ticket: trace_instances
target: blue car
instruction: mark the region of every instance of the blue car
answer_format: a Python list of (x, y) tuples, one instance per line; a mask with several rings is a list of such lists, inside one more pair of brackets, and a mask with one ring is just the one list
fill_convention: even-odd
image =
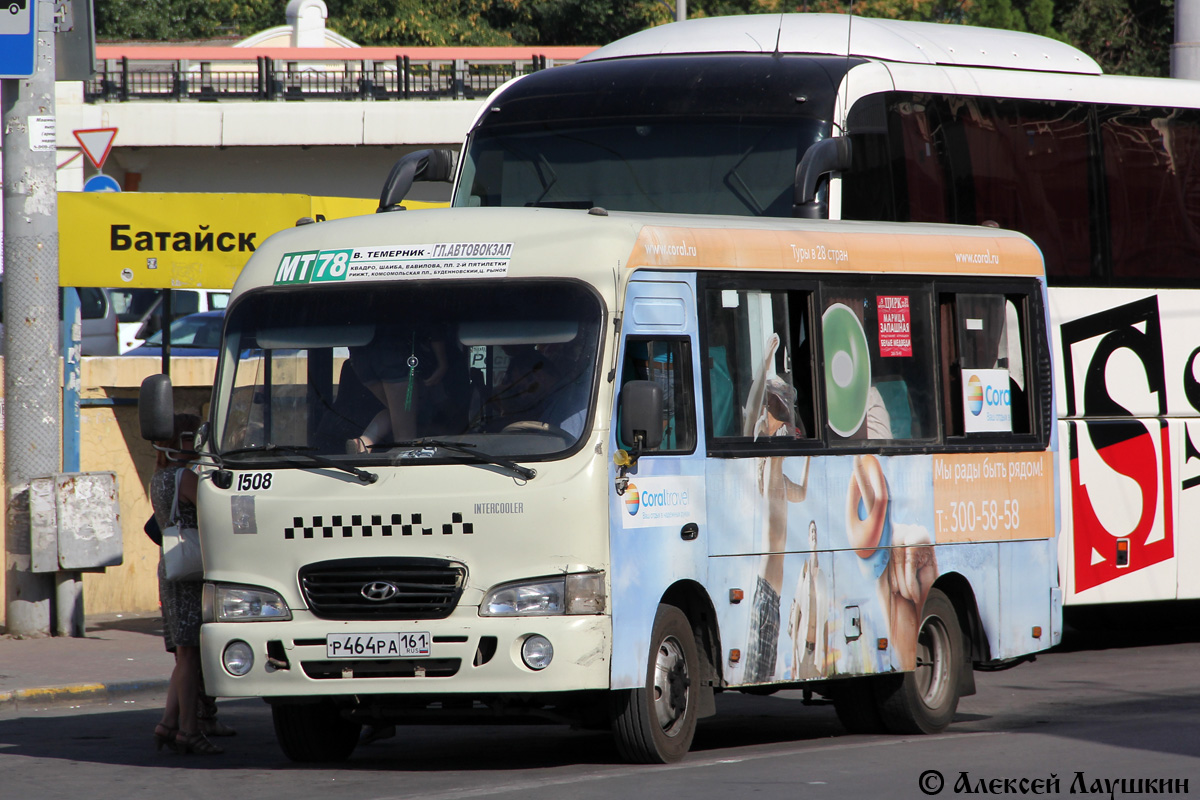
[[(196, 313), (181, 317), (172, 322), (170, 329), (171, 355), (180, 357), (218, 356), (225, 314), (223, 310)], [(131, 356), (152, 356), (161, 358), (162, 350), (163, 331), (159, 331), (146, 339), (144, 344), (125, 353)]]

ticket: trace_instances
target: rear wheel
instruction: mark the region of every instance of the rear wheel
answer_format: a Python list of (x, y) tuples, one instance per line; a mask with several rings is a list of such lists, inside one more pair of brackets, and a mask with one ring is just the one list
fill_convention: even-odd
[(877, 683), (880, 716), (888, 730), (894, 733), (938, 733), (945, 729), (953, 719), (959, 698), (959, 673), (965, 667), (963, 638), (953, 604), (943, 592), (935, 588), (929, 591), (923, 608), (917, 641), (915, 669), (893, 681)]
[(699, 682), (699, 663), (694, 636), (686, 615), (676, 606), (659, 605), (653, 628), (645, 688), (613, 692), (612, 730), (622, 758), (633, 763), (669, 763), (682, 759), (689, 749), (694, 736), (698, 714)]
[(357, 745), (361, 729), (361, 724), (342, 717), (337, 707), (331, 702), (326, 701), (312, 704), (281, 704), (272, 706), (272, 715), (277, 740), (285, 755), (291, 760), (304, 763), (343, 761), (351, 755)]

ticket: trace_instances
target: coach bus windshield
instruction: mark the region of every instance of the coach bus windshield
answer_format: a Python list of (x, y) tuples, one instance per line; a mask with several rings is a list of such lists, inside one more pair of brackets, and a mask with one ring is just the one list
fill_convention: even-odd
[(538, 73), (516, 82), (499, 96), (469, 137), (454, 204), (462, 206), (532, 206), (587, 209), (596, 205), (612, 210), (791, 217), (795, 170), (808, 146), (831, 135), (835, 83), (848, 65), (844, 59), (781, 59), (760, 55), (733, 56), (639, 58), (583, 63)]
[(295, 465), (307, 454), (363, 465), (387, 465), (414, 459), (456, 459), (489, 456), (535, 459), (573, 451), (590, 423), (603, 310), (594, 291), (575, 281), (514, 280), (504, 281), (450, 281), (373, 283), (327, 289), (279, 287), (245, 295), (229, 312), (221, 384), (224, 400), (219, 411), (215, 445), (228, 463), (279, 461)]

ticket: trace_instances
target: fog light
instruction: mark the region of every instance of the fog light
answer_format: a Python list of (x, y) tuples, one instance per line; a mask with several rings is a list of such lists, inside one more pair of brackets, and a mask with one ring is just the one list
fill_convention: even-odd
[(249, 644), (240, 640), (234, 640), (226, 646), (222, 658), (224, 667), (231, 675), (239, 677), (248, 674), (253, 667), (254, 659), (253, 650)]
[(550, 664), (553, 658), (553, 646), (546, 637), (539, 635), (532, 635), (526, 639), (522, 646), (521, 651), (522, 658), (526, 666), (533, 670), (542, 670)]

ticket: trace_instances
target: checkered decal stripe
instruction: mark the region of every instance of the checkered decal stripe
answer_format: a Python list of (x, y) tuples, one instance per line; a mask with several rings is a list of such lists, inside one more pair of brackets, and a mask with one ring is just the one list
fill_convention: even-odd
[[(283, 529), (285, 540), (324, 538), (361, 538), (422, 535), (431, 536), (438, 532), (443, 535), (473, 534), (473, 523), (463, 521), (462, 513), (454, 512), (450, 521), (425, 527), (422, 514), (358, 515), (315, 516), (310, 519), (294, 516), (292, 525)], [(383, 522), (386, 515), (388, 522)]]

